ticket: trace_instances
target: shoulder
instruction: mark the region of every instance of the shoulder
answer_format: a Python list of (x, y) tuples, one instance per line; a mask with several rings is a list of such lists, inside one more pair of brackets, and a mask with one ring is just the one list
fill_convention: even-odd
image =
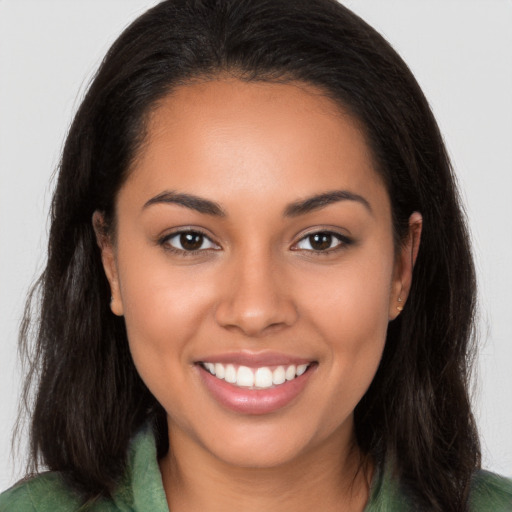
[(16, 484), (12, 487), (0, 495), (0, 512), (44, 512), (49, 511), (56, 512), (77, 510), (79, 506), (79, 500), (67, 487), (63, 481), (59, 473), (53, 472), (47, 472)]
[(59, 472), (47, 472), (21, 482), (15, 485), (0, 495), (0, 512), (111, 512), (132, 510), (143, 511), (149, 510), (153, 512), (162, 511), (168, 512), (167, 503), (158, 464), (154, 434), (150, 426), (144, 426), (133, 438), (128, 451), (127, 464), (124, 473), (111, 497), (96, 500), (85, 505), (78, 494), (73, 491), (66, 483)]
[[(473, 474), (469, 499), (469, 512), (512, 512), (512, 480), (484, 470), (478, 470)], [(365, 512), (379, 512), (419, 510), (412, 493), (401, 482), (392, 476), (389, 466), (383, 470), (377, 471), (372, 483), (371, 495)]]
[(475, 473), (472, 483), (470, 499), (470, 508), (471, 512), (508, 512), (512, 511), (512, 480), (508, 479), (487, 471), (481, 470)]
[(46, 472), (18, 483), (0, 495), (0, 512), (78, 512), (87, 511), (108, 512), (117, 510), (104, 501), (96, 502), (87, 507), (83, 503), (79, 496), (65, 483), (60, 473), (56, 472)]

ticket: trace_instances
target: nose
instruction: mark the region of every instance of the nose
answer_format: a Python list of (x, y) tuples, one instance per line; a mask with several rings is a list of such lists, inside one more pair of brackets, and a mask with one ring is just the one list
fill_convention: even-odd
[(298, 312), (290, 292), (286, 277), (286, 272), (277, 266), (268, 255), (263, 256), (259, 250), (257, 254), (253, 253), (238, 257), (238, 261), (232, 263), (230, 270), (224, 276), (224, 281), (221, 286), (222, 294), (216, 308), (215, 315), (217, 323), (226, 329), (238, 331), (249, 337), (262, 337), (270, 333), (293, 325), (298, 317)]

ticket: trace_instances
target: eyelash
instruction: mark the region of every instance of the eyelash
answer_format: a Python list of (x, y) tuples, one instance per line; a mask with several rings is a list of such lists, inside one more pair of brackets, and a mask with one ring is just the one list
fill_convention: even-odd
[[(162, 246), (167, 251), (183, 256), (191, 256), (206, 252), (207, 251), (218, 250), (218, 245), (213, 242), (209, 236), (197, 229), (184, 229), (164, 236), (158, 240), (158, 244)], [(195, 249), (189, 250), (173, 247), (170, 242), (173, 238), (179, 238), (188, 235), (198, 236), (202, 237), (201, 242), (202, 246), (206, 240), (214, 247), (209, 247), (205, 249)]]
[[(206, 251), (219, 250), (219, 246), (213, 242), (209, 236), (199, 230), (193, 229), (185, 229), (163, 236), (158, 240), (158, 244), (162, 246), (167, 251), (183, 256), (192, 256)], [(328, 230), (319, 230), (307, 234), (303, 236), (293, 245), (291, 250), (296, 251), (302, 251), (310, 253), (316, 256), (325, 256), (342, 250), (353, 243), (353, 240), (346, 236), (336, 232)], [(201, 246), (206, 240), (210, 243), (212, 247), (187, 250), (174, 247), (170, 244), (171, 240), (178, 237), (187, 236), (186, 235), (201, 236)], [(335, 239), (339, 242), (333, 247), (329, 247), (324, 250), (311, 248), (311, 249), (298, 248), (297, 246), (302, 242), (309, 240), (310, 247), (312, 247), (311, 238), (320, 235), (326, 235)]]
[[(311, 237), (322, 235), (331, 237), (339, 242), (333, 247), (329, 247), (323, 250), (292, 248), (295, 251), (304, 251), (316, 256), (326, 256), (344, 249), (353, 243), (352, 239), (335, 231), (327, 230), (318, 230), (302, 236), (299, 241), (292, 247), (297, 247), (301, 242), (309, 240), (309, 245), (312, 246), (311, 241)], [(332, 243), (335, 240), (331, 240)]]

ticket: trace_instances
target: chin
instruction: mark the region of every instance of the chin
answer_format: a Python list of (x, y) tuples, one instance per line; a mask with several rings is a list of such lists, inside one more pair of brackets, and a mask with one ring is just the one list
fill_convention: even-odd
[(212, 447), (211, 452), (215, 457), (228, 465), (240, 468), (253, 469), (271, 469), (286, 465), (292, 462), (301, 456), (306, 451), (303, 443), (295, 442), (291, 440), (287, 442), (267, 442), (247, 441), (241, 440), (240, 443), (236, 443), (221, 447)]

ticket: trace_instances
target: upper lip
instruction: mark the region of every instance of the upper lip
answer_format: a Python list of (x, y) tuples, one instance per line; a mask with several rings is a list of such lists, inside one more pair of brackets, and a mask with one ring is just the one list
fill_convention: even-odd
[(237, 351), (239, 352), (230, 352), (219, 354), (206, 355), (195, 362), (197, 363), (204, 362), (239, 365), (250, 367), (255, 367), (287, 365), (295, 365), (308, 364), (315, 361), (310, 358), (306, 358), (272, 351), (260, 352)]

